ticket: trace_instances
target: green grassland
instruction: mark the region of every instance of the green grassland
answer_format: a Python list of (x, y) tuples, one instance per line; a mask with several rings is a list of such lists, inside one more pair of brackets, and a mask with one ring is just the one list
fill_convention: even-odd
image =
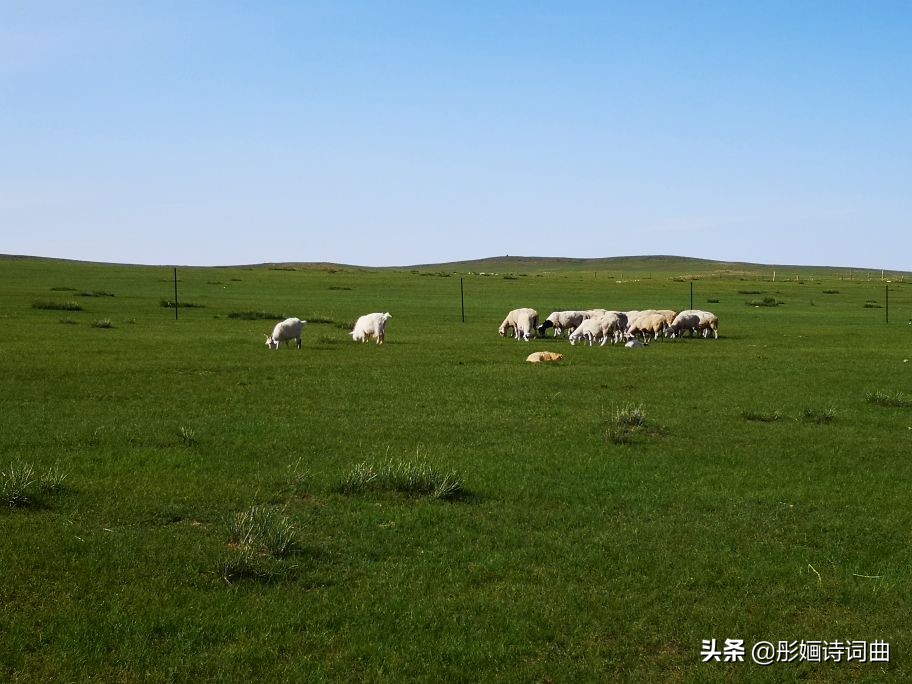
[[(398, 269), (287, 265), (179, 269), (179, 300), (193, 305), (174, 317), (172, 269), (2, 257), (0, 264), (0, 466), (9, 490), (10, 472), (29, 464), (36, 474), (26, 501), (0, 503), (0, 681), (119, 681), (908, 681), (912, 676), (909, 611), (912, 600), (912, 408), (902, 402), (912, 395), (912, 285), (907, 274), (890, 274), (890, 324), (884, 323), (885, 285), (878, 272), (745, 265), (667, 258), (573, 262), (509, 259)], [(495, 332), (508, 309), (531, 305), (543, 315), (564, 308), (689, 308), (692, 285), (694, 307), (710, 309), (720, 317), (720, 339), (657, 341), (644, 350), (572, 346), (559, 338), (520, 343)], [(701, 641), (884, 640), (891, 644), (890, 663), (749, 663), (701, 663)], [(437, 498), (407, 488), (343, 486), (358, 465), (418, 464), (459, 478), (458, 496)], [(283, 522), (293, 541), (282, 552), (238, 541), (237, 516), (253, 507)], [(275, 320), (230, 316), (248, 311), (309, 319), (301, 349), (267, 350), (264, 341)], [(391, 311), (386, 345), (354, 344), (346, 333), (358, 314)], [(526, 365), (525, 355), (544, 348), (566, 354), (561, 364)], [(615, 416), (631, 406), (642, 409), (646, 426), (624, 431)], [(892, 406), (866, 400), (875, 391), (899, 400)], [(66, 478), (42, 488), (40, 479), (62, 470)], [(781, 303), (767, 307), (745, 303), (768, 297)], [(461, 321), (460, 278), (465, 286), (465, 321)]]

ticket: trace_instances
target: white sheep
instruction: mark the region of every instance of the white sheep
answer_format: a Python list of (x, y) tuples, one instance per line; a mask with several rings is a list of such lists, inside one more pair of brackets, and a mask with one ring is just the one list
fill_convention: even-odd
[(378, 345), (383, 343), (385, 338), (385, 330), (387, 322), (391, 317), (390, 312), (384, 313), (373, 313), (364, 315), (358, 318), (352, 331), (350, 334), (355, 341), (367, 342), (371, 337), (375, 337)]
[(271, 335), (266, 334), (266, 343), (267, 347), (274, 350), (278, 350), (281, 342), (285, 342), (287, 347), (290, 340), (295, 340), (297, 349), (301, 349), (302, 343), (301, 338), (303, 327), (307, 322), (293, 317), (276, 324)]
[(653, 339), (659, 339), (659, 334), (664, 331), (667, 326), (666, 316), (662, 313), (656, 312), (654, 313), (642, 313), (629, 323), (626, 332), (626, 338), (633, 338), (638, 334), (642, 334), (645, 340), (647, 333), (653, 333)]
[(519, 308), (509, 312), (500, 326), (498, 331), (501, 336), (505, 336), (512, 331), (517, 340), (522, 339), (526, 341), (530, 340), (534, 335), (534, 331), (538, 324), (538, 313), (534, 309), (528, 308)]
[(689, 332), (692, 338), (700, 326), (700, 318), (697, 314), (684, 311), (676, 316), (671, 324), (666, 330), (666, 335), (673, 337), (683, 336), (684, 332)]
[(711, 312), (703, 310), (687, 310), (680, 313), (699, 316), (699, 323), (698, 330), (704, 337), (708, 337), (710, 333), (718, 340), (718, 333), (719, 321), (717, 316)]
[(587, 312), (583, 311), (556, 311), (551, 313), (543, 323), (538, 328), (538, 332), (540, 336), (544, 337), (548, 328), (554, 328), (554, 337), (560, 337), (565, 329), (570, 334), (587, 316)]

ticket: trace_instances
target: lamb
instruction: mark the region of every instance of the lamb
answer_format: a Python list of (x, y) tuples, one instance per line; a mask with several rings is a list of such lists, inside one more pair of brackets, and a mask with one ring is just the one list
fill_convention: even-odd
[(637, 339), (632, 339), (625, 343), (625, 348), (644, 348), (648, 345), (648, 341), (644, 343)]
[(561, 336), (564, 330), (571, 332), (587, 317), (586, 311), (553, 311), (542, 324), (538, 326), (538, 335), (544, 337), (548, 328), (554, 328), (554, 336), (557, 337)]
[(528, 308), (519, 308), (509, 312), (499, 328), (499, 335), (506, 336), (511, 329), (517, 340), (522, 339), (529, 341), (534, 335), (534, 331), (538, 324), (538, 313), (534, 309)]
[(384, 343), (386, 325), (391, 316), (389, 312), (384, 313), (373, 313), (364, 315), (358, 318), (351, 333), (353, 341), (367, 342), (371, 337), (375, 337), (378, 345)]
[(526, 359), (526, 361), (531, 363), (554, 362), (563, 360), (564, 356), (562, 354), (548, 351), (541, 351), (539, 352), (535, 352), (529, 355)]
[(278, 350), (281, 342), (285, 342), (287, 347), (290, 340), (295, 340), (297, 349), (301, 349), (302, 343), (301, 338), (303, 327), (307, 322), (293, 317), (276, 324), (271, 335), (266, 334), (266, 343), (267, 347), (274, 350)]

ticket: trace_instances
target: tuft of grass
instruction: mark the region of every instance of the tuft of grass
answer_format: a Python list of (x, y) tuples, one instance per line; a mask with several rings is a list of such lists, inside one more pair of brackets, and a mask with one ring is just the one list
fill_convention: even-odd
[(899, 407), (904, 408), (912, 406), (912, 400), (908, 399), (903, 392), (890, 393), (879, 390), (867, 392), (865, 396), (867, 402), (882, 406), (893, 407)]
[(341, 291), (351, 291), (352, 289), (351, 287), (337, 286), (333, 285), (335, 286), (330, 286), (329, 285), (328, 290)]
[[(191, 302), (179, 301), (178, 304), (179, 308), (205, 308), (205, 305)], [(175, 308), (175, 303), (170, 300), (162, 299), (164, 300), (160, 300), (160, 305), (165, 308)]]
[(288, 484), (293, 494), (299, 496), (304, 496), (312, 477), (311, 471), (304, 467), (302, 459), (298, 458), (295, 462), (291, 464), (287, 467), (288, 477)]
[(101, 319), (99, 320), (94, 320), (91, 325), (96, 328), (102, 328), (107, 329), (114, 328), (113, 323), (108, 319)]
[(77, 291), (77, 288), (62, 286), (50, 287), (50, 291), (69, 292), (73, 292)]
[(297, 544), (297, 532), (293, 523), (273, 507), (262, 505), (256, 505), (234, 515), (228, 522), (229, 543), (241, 551), (258, 556), (270, 556), (274, 558), (284, 558), (291, 554)]
[(42, 474), (38, 473), (34, 465), (23, 462), (12, 463), (4, 471), (0, 472), (0, 501), (4, 502), (9, 508), (22, 508), (33, 506), (42, 494), (53, 494), (62, 489), (63, 483), (67, 476), (67, 472), (56, 464)]
[(81, 305), (74, 301), (59, 302), (44, 300), (34, 301), (31, 307), (35, 309), (50, 310), (75, 311), (82, 311), (83, 309)]
[(721, 301), (717, 298), (710, 298), (706, 300), (708, 304), (709, 303), (718, 303)]
[(808, 422), (820, 424), (825, 424), (833, 422), (836, 418), (837, 414), (835, 407), (829, 407), (822, 409), (815, 409), (807, 406), (800, 415), (798, 419)]
[(775, 307), (784, 303), (774, 297), (768, 296), (762, 299), (758, 300), (756, 299), (747, 301), (746, 304), (750, 306), (759, 307)]
[(283, 314), (264, 311), (241, 311), (237, 312), (232, 312), (228, 314), (228, 317), (233, 319), (250, 320), (283, 320), (287, 317)]
[(459, 473), (442, 471), (423, 461), (414, 461), (388, 461), (377, 466), (364, 462), (355, 465), (338, 486), (338, 490), (347, 494), (355, 494), (370, 491), (381, 491), (394, 492), (413, 497), (425, 497), (443, 500), (455, 499), (465, 493)]
[(662, 434), (662, 429), (652, 425), (647, 419), (645, 410), (641, 404), (628, 403), (621, 407), (616, 407), (610, 416), (605, 431), (605, 436), (608, 441), (614, 444), (629, 444), (633, 442), (635, 437), (639, 435), (657, 436)]
[(822, 293), (825, 294), (839, 294), (839, 290), (835, 290), (831, 289), (829, 290), (823, 290)]
[(65, 324), (71, 325), (74, 324), (78, 324), (78, 321), (69, 317), (67, 317), (60, 320), (60, 323)]
[(114, 294), (106, 291), (100, 290), (92, 290), (90, 291), (85, 291), (79, 292), (78, 296), (87, 297), (114, 297)]
[(762, 294), (762, 290), (738, 290), (738, 294), (745, 295), (755, 295)]
[(346, 341), (345, 340), (338, 338), (333, 337), (329, 335), (324, 334), (320, 334), (315, 337), (316, 342), (319, 344), (340, 344)]
[(863, 306), (863, 308), (883, 308), (882, 305), (877, 302), (872, 300), (868, 300)]
[(782, 416), (781, 412), (778, 409), (771, 412), (767, 412), (750, 409), (746, 409), (741, 412), (742, 418), (749, 421), (758, 422), (775, 422), (781, 420)]
[(198, 442), (195, 431), (191, 428), (183, 425), (178, 428), (178, 434), (184, 446), (190, 448), (197, 446)]

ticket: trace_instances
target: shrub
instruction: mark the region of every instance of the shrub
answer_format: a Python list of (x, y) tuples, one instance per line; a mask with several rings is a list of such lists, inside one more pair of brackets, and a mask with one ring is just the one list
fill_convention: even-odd
[(35, 309), (50, 310), (75, 311), (83, 311), (82, 306), (73, 301), (61, 302), (47, 301), (34, 301), (31, 307)]

